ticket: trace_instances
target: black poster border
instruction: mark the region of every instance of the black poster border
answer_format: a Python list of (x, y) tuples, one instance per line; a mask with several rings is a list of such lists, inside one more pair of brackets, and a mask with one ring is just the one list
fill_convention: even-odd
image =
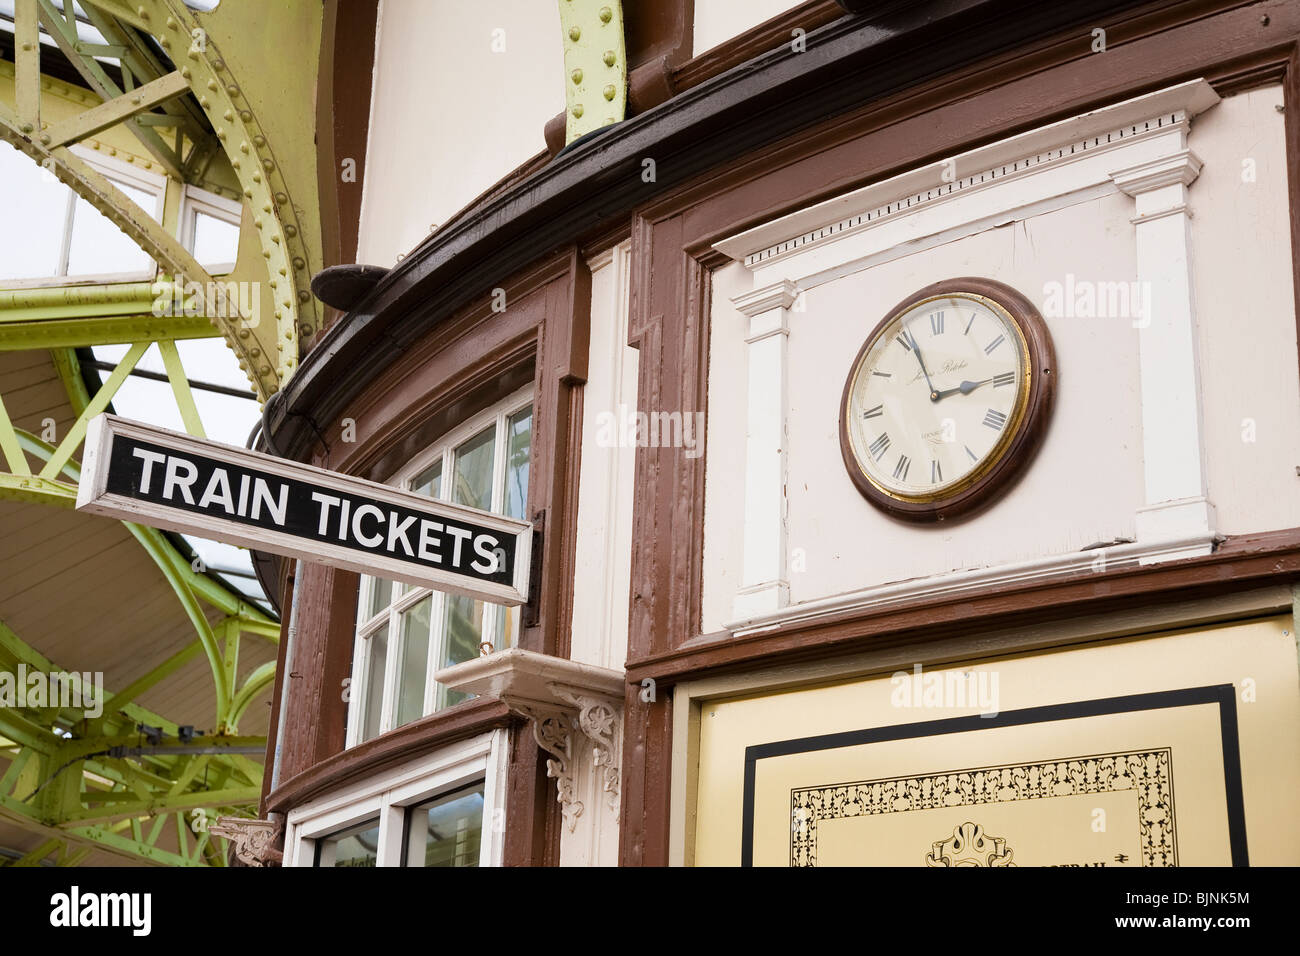
[(1231, 683), (1024, 708), (989, 716), (975, 715), (840, 732), (754, 745), (745, 749), (742, 824), (741, 866), (753, 867), (756, 770), (758, 760), (868, 744), (1046, 722), (1208, 704), (1218, 704), (1223, 756), (1223, 769), (1232, 867), (1249, 866), (1245, 823), (1235, 689)]

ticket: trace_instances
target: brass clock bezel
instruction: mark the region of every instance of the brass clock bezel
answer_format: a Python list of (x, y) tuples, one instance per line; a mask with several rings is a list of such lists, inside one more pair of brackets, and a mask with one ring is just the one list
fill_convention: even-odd
[[(1006, 284), (981, 277), (961, 277), (934, 283), (913, 294), (888, 311), (866, 339), (850, 367), (842, 395), (839, 432), (842, 457), (854, 485), (867, 500), (892, 517), (919, 522), (940, 521), (977, 512), (1010, 488), (1036, 453), (1050, 416), (1055, 387), (1055, 357), (1051, 338), (1039, 312), (1025, 296)], [(997, 312), (1016, 331), (1019, 374), (1023, 383), (1010, 420), (997, 444), (972, 472), (940, 491), (911, 495), (896, 492), (881, 484), (865, 470), (852, 444), (850, 403), (854, 387), (872, 347), (899, 316), (926, 302), (954, 297), (976, 300)]]

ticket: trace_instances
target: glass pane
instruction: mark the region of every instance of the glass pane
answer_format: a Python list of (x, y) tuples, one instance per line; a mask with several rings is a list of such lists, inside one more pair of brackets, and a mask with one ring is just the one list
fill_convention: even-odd
[[(74, 213), (67, 274), (71, 276), (144, 272), (153, 269), (153, 260), (115, 225), (85, 200), (78, 197)], [(151, 216), (155, 216), (157, 200), (155, 194), (113, 179), (113, 184)]]
[(487, 510), (491, 507), (492, 479), (495, 428), (488, 428), (456, 448), (452, 484), (452, 500), (456, 503)]
[(393, 582), (389, 580), (371, 578), (370, 598), (367, 608), (366, 619), (368, 620), (381, 611), (388, 607), (392, 600), (393, 588)]
[(399, 693), (395, 726), (401, 726), (423, 716), (423, 711), (430, 630), (431, 597), (426, 597), (402, 614), (402, 661), (400, 666)]
[(529, 469), (531, 446), (531, 422), (532, 410), (530, 406), (507, 419), (505, 487), (504, 492), (504, 512), (507, 516), (523, 519), (527, 503)]
[(419, 475), (412, 481), (412, 490), (419, 494), (423, 494), (435, 498), (441, 497), (441, 481), (442, 463), (440, 459), (439, 461)]
[[(484, 602), (459, 595), (447, 594), (446, 601), (444, 653), (441, 666), (445, 667), (479, 657), (479, 645), (481, 641)], [(450, 706), (467, 699), (470, 695), (440, 686), (437, 704), (439, 709)]]
[(193, 255), (205, 267), (235, 263), (238, 249), (239, 226), (202, 212), (195, 212)]
[(388, 624), (385, 623), (363, 640), (368, 658), (367, 673), (362, 715), (362, 727), (361, 740), (369, 740), (379, 734), (382, 711), (388, 640)]
[(484, 797), (484, 784), (480, 782), (471, 788), (446, 795), (410, 809), (408, 813), (409, 834), (406, 861), (406, 866), (441, 867), (478, 867), (480, 853)]
[(517, 638), (517, 631), (520, 616), (518, 607), (509, 608), (504, 606), (496, 605), (492, 607), (496, 615), (496, 637), (494, 641), (493, 652), (503, 650), (513, 646)]
[(6, 224), (21, 224), (21, 229), (9, 228), (0, 242), (0, 279), (34, 279), (52, 277), (58, 274), (70, 191), (48, 169), (44, 169), (9, 144), (5, 142), (0, 149), (0, 203)]
[(377, 818), (343, 831), (317, 840), (315, 866), (320, 867), (376, 867), (380, 826)]

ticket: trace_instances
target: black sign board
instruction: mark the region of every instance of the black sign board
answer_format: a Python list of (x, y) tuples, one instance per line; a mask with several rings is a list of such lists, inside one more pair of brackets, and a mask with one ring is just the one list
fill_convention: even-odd
[(527, 601), (531, 525), (482, 510), (437, 501), (415, 493), (112, 416), (100, 415), (89, 424), (76, 509), (465, 595), (502, 604), (522, 604)]

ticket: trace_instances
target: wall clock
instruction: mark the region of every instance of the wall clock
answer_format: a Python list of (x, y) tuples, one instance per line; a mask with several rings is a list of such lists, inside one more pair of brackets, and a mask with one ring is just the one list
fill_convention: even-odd
[(1023, 470), (1038, 449), (1050, 416), (1056, 375), (1054, 350), (1045, 324), (1031, 301), (1011, 287), (990, 279), (967, 277), (942, 281), (923, 288), (894, 307), (872, 331), (851, 366), (841, 402), (840, 441), (844, 463), (857, 489), (875, 506), (898, 519), (936, 521), (974, 512), (993, 501)]

